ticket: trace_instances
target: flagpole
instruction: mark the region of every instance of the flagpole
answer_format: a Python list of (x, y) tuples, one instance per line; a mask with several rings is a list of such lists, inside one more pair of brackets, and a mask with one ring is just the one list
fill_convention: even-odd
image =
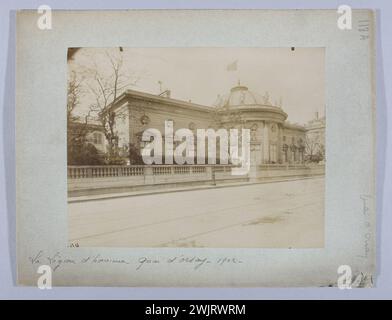
[(234, 72), (234, 78), (237, 80), (237, 84), (235, 83), (234, 86), (239, 86), (240, 84), (240, 80), (238, 67), (237, 62), (238, 64), (238, 59), (230, 63), (226, 66), (226, 70), (229, 72)]

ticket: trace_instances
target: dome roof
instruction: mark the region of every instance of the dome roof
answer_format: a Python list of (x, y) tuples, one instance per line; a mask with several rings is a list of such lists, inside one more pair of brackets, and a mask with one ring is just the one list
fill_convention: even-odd
[(241, 106), (252, 105), (266, 105), (271, 106), (269, 99), (268, 92), (263, 96), (260, 95), (248, 90), (246, 86), (239, 85), (232, 88), (228, 94), (223, 95), (219, 95), (217, 99), (214, 104), (214, 106), (219, 107)]

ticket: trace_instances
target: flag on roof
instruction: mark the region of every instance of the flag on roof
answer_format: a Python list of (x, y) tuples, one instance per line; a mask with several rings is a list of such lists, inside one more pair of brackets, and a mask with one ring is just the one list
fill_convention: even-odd
[(231, 63), (227, 65), (226, 70), (229, 71), (236, 71), (237, 69), (237, 64), (238, 60), (236, 60)]

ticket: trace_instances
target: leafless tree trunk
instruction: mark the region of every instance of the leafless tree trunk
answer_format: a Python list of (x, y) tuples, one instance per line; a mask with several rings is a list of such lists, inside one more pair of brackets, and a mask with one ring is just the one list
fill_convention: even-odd
[(77, 141), (82, 141), (87, 133), (87, 125), (89, 113), (85, 116), (85, 120), (81, 121), (79, 116), (75, 115), (74, 111), (80, 103), (80, 97), (82, 93), (82, 83), (83, 79), (78, 79), (75, 72), (71, 72), (68, 79), (67, 100), (67, 116), (68, 138), (68, 144), (72, 143), (71, 139), (72, 140)]
[(75, 72), (71, 72), (69, 76), (68, 82), (67, 99), (67, 121), (70, 122), (78, 120), (78, 116), (77, 118), (73, 113), (75, 109), (78, 105), (81, 92), (81, 83), (80, 79), (78, 82)]
[(94, 97), (95, 102), (91, 104), (90, 111), (97, 116), (98, 121), (100, 122), (109, 147), (109, 159), (116, 158), (118, 151), (118, 136), (116, 130), (116, 118), (123, 116), (120, 111), (116, 111), (111, 108), (112, 104), (126, 88), (135, 84), (138, 79), (131, 79), (129, 75), (122, 73), (123, 61), (121, 53), (117, 56), (106, 53), (109, 67), (103, 66), (110, 72), (105, 74), (99, 71), (100, 68), (96, 65), (90, 71), (93, 80), (89, 86), (89, 88)]
[(315, 155), (318, 147), (318, 142), (314, 137), (308, 136), (305, 139), (305, 152), (309, 159), (312, 160), (312, 159)]
[(86, 115), (84, 120), (82, 122), (79, 116), (75, 115), (75, 110), (80, 103), (80, 97), (82, 93), (82, 83), (83, 79), (78, 79), (78, 78), (75, 72), (71, 72), (68, 79), (67, 98), (67, 142), (68, 162), (73, 164), (75, 156), (78, 151), (86, 142), (86, 137), (88, 130), (88, 118), (89, 114)]

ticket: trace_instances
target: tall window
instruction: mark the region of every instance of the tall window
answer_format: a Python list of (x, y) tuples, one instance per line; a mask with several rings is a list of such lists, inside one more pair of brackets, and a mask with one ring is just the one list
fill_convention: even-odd
[(273, 145), (270, 145), (270, 161), (274, 163), (278, 162), (277, 161), (277, 146), (275, 144), (271, 144)]
[(99, 133), (95, 132), (94, 134), (93, 132), (93, 138), (92, 140), (94, 141), (91, 141), (95, 144), (102, 144), (102, 137), (101, 133)]

